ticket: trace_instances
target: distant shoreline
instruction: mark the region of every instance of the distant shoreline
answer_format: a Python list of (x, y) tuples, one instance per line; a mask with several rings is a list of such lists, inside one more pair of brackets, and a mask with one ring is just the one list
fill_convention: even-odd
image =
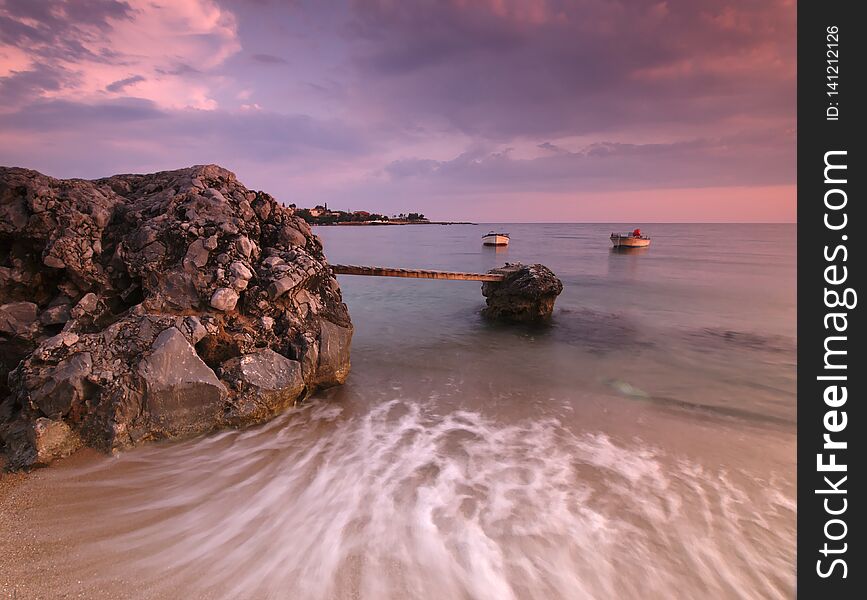
[(434, 221), (423, 220), (425, 221), (395, 221), (383, 222), (361, 221), (349, 221), (329, 223), (314, 223), (313, 226), (325, 226), (329, 227), (338, 226), (386, 226), (409, 225), (477, 225), (477, 223), (469, 222)]

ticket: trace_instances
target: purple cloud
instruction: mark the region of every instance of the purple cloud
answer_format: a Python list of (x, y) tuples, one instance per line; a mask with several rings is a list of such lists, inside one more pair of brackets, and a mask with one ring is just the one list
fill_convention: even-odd
[[(389, 105), (397, 117), (412, 120), (443, 121), (467, 134), (504, 141), (515, 136), (586, 134), (635, 127), (667, 127), (673, 123), (709, 126), (743, 113), (771, 118), (794, 118), (794, 9), (784, 3), (657, 1), (636, 0), (628, 5), (585, 1), (557, 3), (438, 3), (357, 2), (352, 38), (358, 47), (354, 62), (366, 81), (375, 81), (370, 101)], [(525, 8), (531, 4), (540, 7), (535, 12)], [(490, 6), (506, 6), (499, 12)]]
[(288, 62), (283, 58), (269, 54), (263, 53), (258, 53), (250, 56), (252, 60), (260, 64), (269, 65), (288, 64)]
[(137, 83), (145, 81), (145, 77), (138, 75), (137, 75), (115, 81), (105, 87), (108, 92), (115, 92), (115, 93), (123, 91), (128, 87)]
[[(116, 171), (141, 171), (208, 162), (223, 163), (245, 181), (302, 204), (328, 201), (388, 212), (411, 196), (414, 208), (438, 218), (461, 217), (459, 205), (442, 201), (446, 197), (472, 198), (521, 193), (528, 206), (590, 191), (611, 194), (650, 190), (795, 185), (795, 6), (792, 0), (632, 0), (628, 3), (591, 0), (508, 0), (395, 2), (383, 0), (354, 0), (347, 4), (180, 0), (183, 11), (143, 0), (46, 3), (0, 0), (0, 162), (37, 168), (56, 175), (99, 176)], [(780, 200), (779, 219), (794, 217), (794, 196), (788, 206)], [(714, 199), (712, 209), (723, 215), (732, 209)]]

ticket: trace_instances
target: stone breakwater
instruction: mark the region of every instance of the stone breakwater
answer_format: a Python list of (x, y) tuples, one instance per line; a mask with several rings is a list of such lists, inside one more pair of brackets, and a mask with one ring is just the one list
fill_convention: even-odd
[(245, 426), (266, 421), (317, 389), (343, 383), (348, 375), (352, 324), (339, 287), (325, 259), (321, 243), (305, 222), (266, 193), (247, 190), (231, 172), (214, 164), (146, 175), (119, 175), (97, 180), (58, 180), (24, 168), (0, 168), (0, 441), (11, 469), (42, 465), (86, 445), (106, 451), (130, 447), (150, 440), (193, 435), (220, 428)]

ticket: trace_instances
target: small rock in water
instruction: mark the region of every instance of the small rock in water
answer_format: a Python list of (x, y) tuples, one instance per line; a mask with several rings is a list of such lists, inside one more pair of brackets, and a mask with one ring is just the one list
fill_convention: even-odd
[(643, 398), (645, 399), (651, 397), (646, 392), (638, 388), (627, 382), (620, 380), (612, 380), (608, 382), (610, 386), (623, 395), (638, 398)]
[(506, 277), (500, 282), (483, 282), (482, 293), (485, 297), (487, 306), (483, 311), (484, 315), (495, 320), (527, 322), (543, 321), (551, 317), (556, 298), (562, 291), (563, 285), (550, 269), (541, 264), (527, 265), (507, 263), (504, 267), (490, 270), (489, 273), (502, 274)]

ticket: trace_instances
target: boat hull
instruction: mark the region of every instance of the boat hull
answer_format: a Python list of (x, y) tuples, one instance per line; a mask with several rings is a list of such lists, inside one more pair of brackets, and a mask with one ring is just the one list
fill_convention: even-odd
[(483, 237), (483, 245), (488, 246), (505, 246), (509, 244), (509, 237), (502, 235), (488, 235)]
[(650, 244), (650, 239), (646, 238), (642, 238), (622, 236), (613, 236), (610, 238), (614, 248), (637, 248), (648, 247)]

